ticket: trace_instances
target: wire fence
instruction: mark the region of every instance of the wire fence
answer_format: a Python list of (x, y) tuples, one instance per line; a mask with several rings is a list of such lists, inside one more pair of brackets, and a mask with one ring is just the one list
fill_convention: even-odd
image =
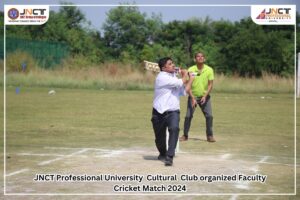
[[(54, 42), (42, 41), (35, 41), (16, 38), (6, 38), (6, 52), (7, 54), (12, 53), (18, 50), (24, 51), (30, 54), (37, 62), (40, 67), (48, 69), (60, 63), (62, 59), (68, 56), (69, 54), (69, 49), (67, 45), (63, 43)], [(1, 59), (4, 59), (4, 50), (5, 49), (1, 48), (0, 53)], [(4, 45), (4, 40), (5, 39), (1, 38), (0, 42), (3, 47)]]

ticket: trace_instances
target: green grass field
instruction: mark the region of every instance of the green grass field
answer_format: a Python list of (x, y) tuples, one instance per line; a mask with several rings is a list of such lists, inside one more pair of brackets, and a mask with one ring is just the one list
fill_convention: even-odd
[[(47, 192), (66, 193), (81, 193), (112, 192), (109, 184), (105, 187), (98, 183), (75, 183), (71, 184), (33, 183), (32, 179), (36, 173), (100, 173), (141, 174), (154, 173), (179, 173), (214, 174), (244, 172), (242, 173), (254, 174), (253, 168), (259, 173), (268, 175), (268, 180), (266, 184), (252, 183), (245, 188), (240, 188), (228, 183), (207, 184), (203, 183), (190, 183), (188, 193), (294, 193), (294, 187), (294, 99), (293, 94), (248, 94), (212, 93), (212, 100), (214, 119), (214, 131), (217, 142), (213, 144), (205, 142), (205, 123), (201, 112), (198, 108), (195, 113), (190, 133), (191, 138), (188, 142), (180, 143), (180, 150), (174, 161), (174, 166), (170, 169), (166, 169), (161, 162), (154, 160), (157, 155), (154, 143), (154, 137), (151, 122), (152, 99), (153, 91), (144, 91), (73, 89), (56, 89), (56, 95), (48, 95), (48, 88), (21, 88), (20, 94), (15, 94), (15, 87), (9, 86), (6, 93), (6, 173), (10, 174), (23, 169), (28, 170), (6, 177), (6, 193), (43, 193)], [(284, 199), (298, 199), (294, 196), (242, 196), (236, 197), (232, 196), (204, 197), (189, 196), (190, 199)], [(181, 130), (183, 126), (187, 97), (182, 97), (181, 102)], [(116, 154), (103, 155), (103, 150), (110, 150)], [(300, 103), (298, 99), (298, 117)], [(49, 164), (40, 164), (50, 160)], [(83, 149), (87, 151), (82, 153), (78, 152)], [(299, 183), (296, 184), (299, 191)]]

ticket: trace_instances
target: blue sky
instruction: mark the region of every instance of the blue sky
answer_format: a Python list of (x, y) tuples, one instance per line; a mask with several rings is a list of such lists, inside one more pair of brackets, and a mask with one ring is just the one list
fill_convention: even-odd
[[(267, 0), (263, 1), (259, 0), (211, 0), (207, 1), (185, 0), (167, 0), (163, 1), (159, 0), (119, 0), (65, 0), (63, 1), (71, 2), (75, 4), (100, 4), (98, 5), (111, 4), (117, 5), (120, 3), (134, 3), (138, 5), (146, 4), (159, 5), (163, 4), (168, 5), (179, 5), (177, 4), (186, 5), (192, 4), (213, 5), (215, 6), (193, 6), (183, 7), (161, 6), (153, 6), (147, 7), (139, 6), (139, 10), (149, 16), (153, 13), (162, 15), (162, 21), (167, 22), (174, 20), (185, 20), (193, 17), (202, 18), (208, 16), (214, 20), (218, 20), (222, 19), (232, 21), (238, 21), (243, 18), (250, 16), (250, 6), (245, 6), (258, 4), (265, 5), (270, 5), (295, 4), (297, 7), (297, 11), (300, 12), (300, 1), (294, 0)], [(81, 11), (85, 14), (86, 18), (91, 22), (93, 29), (101, 30), (102, 25), (106, 18), (106, 13), (113, 7), (101, 6), (103, 7), (91, 6), (80, 7)], [(55, 4), (59, 4), (62, 0), (4, 0), (4, 4), (49, 4), (47, 5)], [(53, 10), (58, 10), (60, 7), (49, 7)], [(3, 4), (0, 9), (3, 10)]]

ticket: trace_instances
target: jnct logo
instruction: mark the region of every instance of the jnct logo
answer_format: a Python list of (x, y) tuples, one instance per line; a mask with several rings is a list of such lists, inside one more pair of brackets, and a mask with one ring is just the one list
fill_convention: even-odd
[(269, 8), (269, 11), (265, 13), (269, 15), (270, 14), (289, 14), (289, 11), (292, 9), (290, 8)]
[(49, 18), (49, 6), (47, 5), (4, 5), (5, 14), (5, 18), (4, 20), (6, 25), (40, 25), (46, 23)]
[(265, 19), (265, 9), (255, 18), (258, 19)]
[(291, 19), (291, 15), (290, 14), (291, 8), (267, 8), (269, 9), (265, 9), (255, 18), (258, 19)]
[(28, 9), (23, 9), (23, 10), (20, 14), (20, 18), (23, 19), (42, 19), (46, 18), (45, 13), (46, 9), (34, 9), (30, 8)]
[(16, 8), (12, 8), (10, 9), (9, 9), (8, 13), (8, 17), (13, 20), (17, 19), (19, 16), (19, 12)]
[(44, 14), (46, 10), (47, 9), (23, 9), (23, 12), (19, 14), (22, 15), (44, 15)]
[(292, 25), (296, 24), (296, 6), (294, 5), (252, 5), (251, 8), (251, 19), (252, 19), (254, 23), (261, 25)]

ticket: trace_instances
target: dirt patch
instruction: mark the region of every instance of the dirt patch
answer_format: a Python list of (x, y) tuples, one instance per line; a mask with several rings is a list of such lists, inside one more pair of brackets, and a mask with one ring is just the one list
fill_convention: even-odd
[[(225, 153), (188, 153), (182, 152), (178, 153), (174, 159), (174, 165), (171, 167), (164, 166), (164, 162), (157, 160), (157, 153), (155, 149), (139, 148), (117, 149), (119, 150), (88, 148), (46, 148), (48, 152), (49, 156), (43, 152), (20, 153), (13, 155), (24, 159), (25, 155), (28, 160), (34, 158), (35, 163), (30, 166), (22, 166), (28, 170), (14, 175), (14, 170), (19, 171), (23, 169), (11, 169), (7, 166), (7, 174), (13, 174), (6, 177), (6, 193), (59, 193), (68, 194), (72, 193), (81, 194), (126, 194), (121, 189), (130, 187), (139, 187), (143, 190), (135, 191), (131, 191), (131, 194), (159, 194), (159, 191), (144, 191), (142, 185), (149, 185), (149, 188), (155, 189), (166, 187), (167, 191), (162, 191), (163, 194), (198, 194), (221, 193), (264, 193), (268, 192), (285, 193), (293, 191), (293, 168), (290, 166), (277, 164), (272, 166), (272, 170), (268, 170), (265, 163), (261, 162), (262, 160), (259, 155), (255, 160), (252, 156), (251, 159), (246, 158), (242, 159), (240, 155), (234, 155), (229, 152)], [(258, 179), (258, 175), (267, 175), (266, 183), (262, 183), (257, 180), (250, 181), (246, 180), (242, 181), (227, 180), (223, 178), (217, 182), (213, 177), (220, 176), (234, 177), (240, 174), (253, 177)], [(53, 175), (54, 179), (48, 176), (48, 181), (33, 181), (37, 174), (42, 176), (49, 175)], [(82, 177), (73, 182), (71, 177), (64, 180), (66, 181), (59, 181), (55, 179), (57, 175), (68, 177), (70, 176)], [(288, 190), (280, 185), (278, 180), (286, 180)], [(93, 181), (87, 179), (91, 176), (103, 178)], [(106, 182), (105, 176), (113, 177)], [(113, 190), (117, 184), (118, 191)], [(141, 176), (141, 180), (134, 177)], [(281, 171), (281, 173), (276, 173), (276, 171)]]

